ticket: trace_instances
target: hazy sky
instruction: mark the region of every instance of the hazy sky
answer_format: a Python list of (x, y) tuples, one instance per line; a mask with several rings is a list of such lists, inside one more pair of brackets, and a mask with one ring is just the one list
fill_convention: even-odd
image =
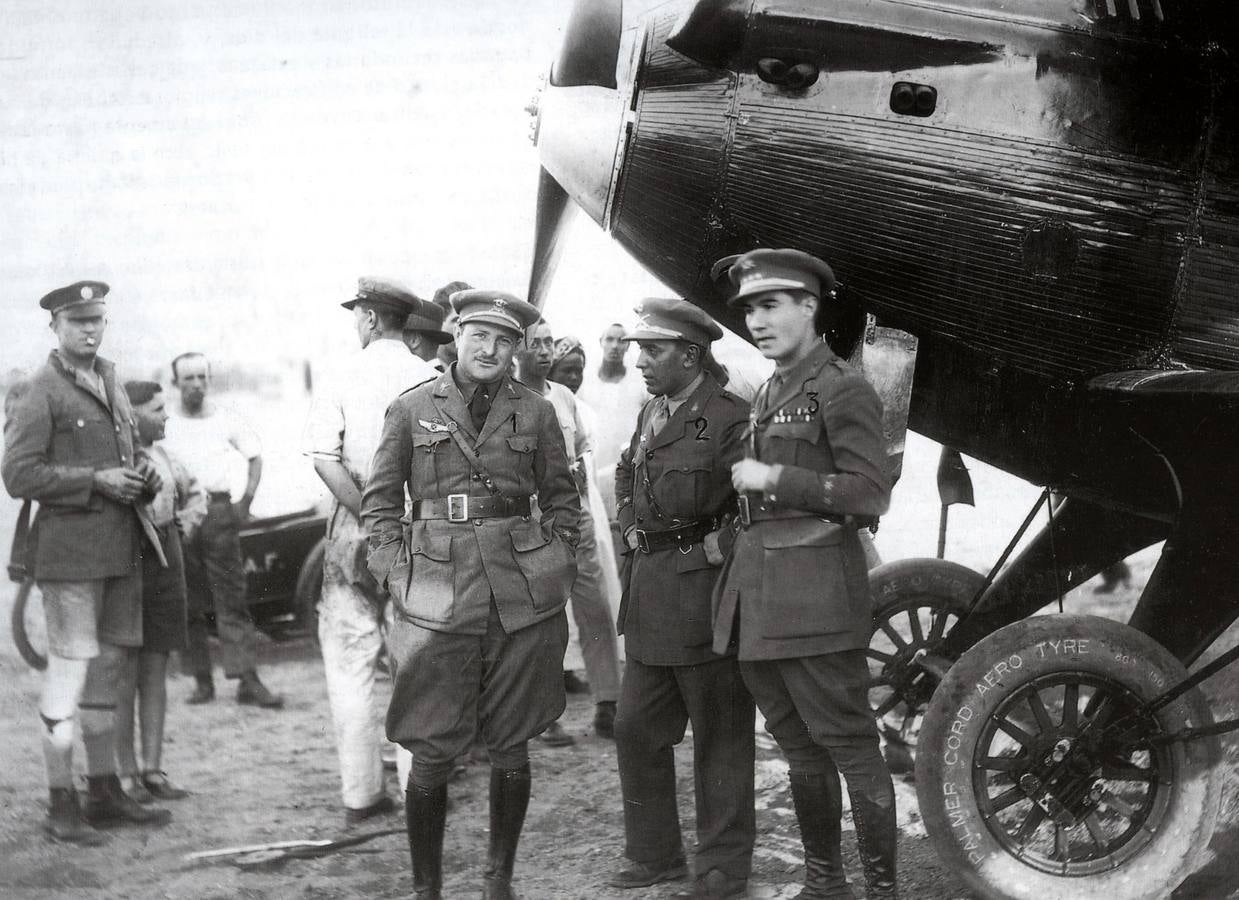
[[(36, 300), (49, 289), (80, 278), (102, 278), (114, 287), (105, 352), (138, 371), (190, 346), (237, 362), (316, 358), (352, 345), (350, 321), (337, 304), (352, 294), (358, 274), (394, 275), (425, 295), (454, 278), (523, 293), (527, 283), (538, 166), (527, 106), (559, 45), (569, 0), (385, 0), (179, 0), (47, 3), (43, 0), (7, 0), (0, 38), (0, 305), (4, 369), (36, 363), (53, 343)], [(571, 232), (546, 313), (559, 332), (576, 331), (586, 340), (659, 286), (582, 214)]]

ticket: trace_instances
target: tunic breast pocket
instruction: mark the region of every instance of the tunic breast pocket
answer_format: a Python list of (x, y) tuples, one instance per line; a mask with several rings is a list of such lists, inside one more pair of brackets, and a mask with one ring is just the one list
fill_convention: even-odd
[(819, 445), (823, 432), (821, 421), (814, 417), (811, 421), (775, 423), (769, 426), (766, 433), (766, 445), (761, 455), (763, 460), (772, 463), (789, 464), (804, 467), (816, 467), (824, 462), (825, 455)]
[[(75, 455), (79, 463), (110, 466), (116, 465), (119, 458), (117, 440), (119, 432), (117, 427), (109, 416), (104, 416), (100, 410), (80, 413), (69, 424), (73, 433), (72, 441)], [(123, 464), (132, 465), (133, 460), (122, 460)]]
[(708, 495), (713, 469), (711, 461), (707, 458), (674, 461), (664, 466), (656, 485), (655, 493), (664, 513), (671, 517), (682, 518), (696, 518), (700, 501)]
[(411, 465), (415, 472), (422, 466), (426, 471), (429, 481), (437, 481), (442, 473), (437, 470), (441, 467), (439, 459), (440, 455), (439, 451), (451, 437), (448, 433), (417, 433), (412, 436), (413, 450)]

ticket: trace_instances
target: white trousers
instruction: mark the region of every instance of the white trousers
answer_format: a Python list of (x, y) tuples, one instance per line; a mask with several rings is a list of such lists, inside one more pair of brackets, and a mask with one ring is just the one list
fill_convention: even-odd
[[(375, 691), (377, 667), (384, 640), (384, 624), (362, 591), (348, 580), (338, 561), (341, 553), (353, 553), (353, 543), (331, 539), (326, 547), (323, 590), (319, 608), (318, 629), (341, 774), (343, 803), (347, 808), (361, 809), (377, 801), (385, 793), (382, 748), (386, 742), (383, 729), (385, 713)], [(411, 760), (408, 751), (396, 747), (400, 788), (403, 792)]]

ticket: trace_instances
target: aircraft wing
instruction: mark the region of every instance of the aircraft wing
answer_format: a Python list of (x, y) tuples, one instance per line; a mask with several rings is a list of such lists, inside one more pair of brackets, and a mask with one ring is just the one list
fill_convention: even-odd
[(1005, 55), (1085, 59), (1160, 46), (1164, 48), (1190, 46), (1234, 51), (1239, 20), (1228, 0), (1102, 0), (1092, 3), (1052, 0), (1026, 4), (956, 0), (940, 3), (917, 0), (697, 0), (681, 17), (665, 42), (675, 51), (705, 66), (751, 72), (761, 58), (773, 57), (813, 63), (822, 71), (896, 71), (991, 62)]
[(1091, 390), (1144, 397), (1191, 398), (1208, 402), (1211, 398), (1220, 408), (1239, 403), (1239, 372), (1212, 370), (1134, 370), (1104, 374), (1094, 378), (1088, 383)]
[(681, 18), (666, 41), (672, 49), (704, 65), (737, 70), (753, 68), (760, 57), (785, 57), (814, 60), (822, 71), (897, 71), (913, 68), (968, 64), (989, 61), (999, 55), (1003, 46), (964, 32), (966, 24), (957, 16), (931, 8), (908, 7), (885, 9), (879, 4), (806, 2), (755, 3), (751, 0), (699, 0)]

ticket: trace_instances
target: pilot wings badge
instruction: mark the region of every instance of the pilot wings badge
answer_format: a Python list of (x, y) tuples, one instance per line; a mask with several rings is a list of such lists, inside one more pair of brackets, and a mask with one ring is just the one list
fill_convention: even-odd
[(431, 433), (448, 433), (453, 429), (449, 426), (439, 421), (430, 421), (419, 419), (417, 424)]

